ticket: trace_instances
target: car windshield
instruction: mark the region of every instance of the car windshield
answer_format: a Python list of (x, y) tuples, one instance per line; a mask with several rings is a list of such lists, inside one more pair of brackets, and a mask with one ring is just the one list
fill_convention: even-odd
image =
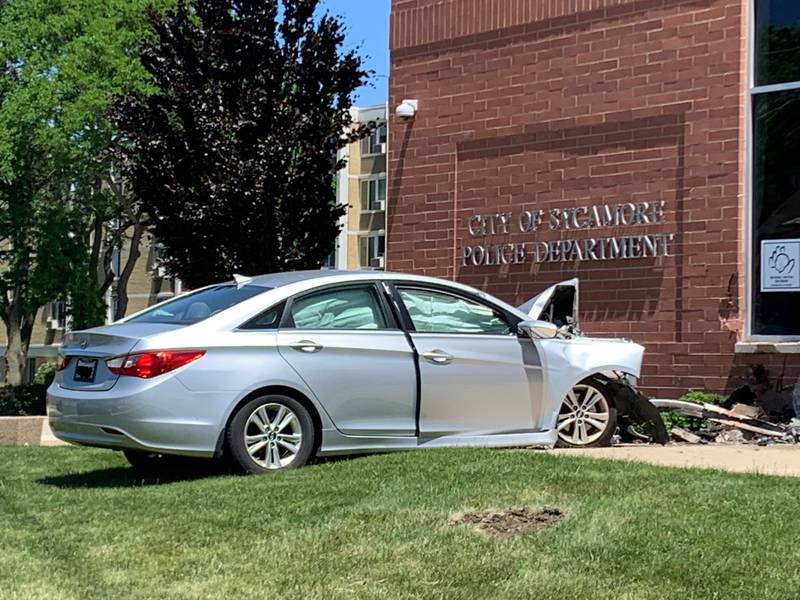
[(233, 284), (227, 284), (204, 289), (173, 300), (162, 303), (128, 320), (128, 322), (151, 323), (161, 323), (187, 325), (196, 323), (248, 299), (273, 288), (253, 285), (246, 285), (239, 287)]

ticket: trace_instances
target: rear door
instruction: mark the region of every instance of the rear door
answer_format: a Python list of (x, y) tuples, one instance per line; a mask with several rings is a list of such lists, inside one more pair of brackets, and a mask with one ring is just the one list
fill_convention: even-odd
[(279, 352), (311, 389), (340, 431), (346, 434), (364, 436), (414, 436), (416, 428), (416, 372), (413, 353), (405, 334), (397, 325), (382, 295), (374, 283), (331, 286), (298, 296), (290, 300), (278, 333)]
[(529, 432), (534, 429), (534, 419), (542, 393), (542, 373), (536, 346), (529, 340), (516, 336), (514, 324), (502, 312), (477, 299), (441, 289), (421, 286), (397, 284), (396, 290), (412, 326), (411, 337), (418, 353), (421, 385), (420, 437), (425, 438), (459, 434), (482, 435)]

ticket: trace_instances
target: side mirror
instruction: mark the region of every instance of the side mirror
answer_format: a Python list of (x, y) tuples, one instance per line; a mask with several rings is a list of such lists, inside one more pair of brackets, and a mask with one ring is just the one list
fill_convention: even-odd
[(518, 332), (533, 339), (549, 339), (556, 338), (559, 332), (559, 327), (556, 325), (547, 321), (537, 320), (528, 320), (520, 322), (517, 326)]

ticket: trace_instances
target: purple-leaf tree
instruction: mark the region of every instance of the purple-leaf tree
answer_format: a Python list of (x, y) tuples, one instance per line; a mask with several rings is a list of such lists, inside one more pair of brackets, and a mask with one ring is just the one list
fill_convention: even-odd
[(140, 61), (152, 78), (153, 91), (118, 98), (111, 115), (121, 134), (119, 145), (129, 181), (150, 215), (153, 233), (164, 248), (163, 266), (192, 288), (228, 278), (234, 273), (252, 274), (318, 267), (333, 250), (344, 208), (335, 201), (334, 173), (345, 165), (336, 158), (338, 149), (369, 132), (365, 127), (353, 128), (349, 111), (353, 93), (369, 77), (355, 51), (343, 52), (344, 27), (337, 18), (317, 12), (319, 0), (194, 0), (181, 2), (172, 12), (148, 15), (154, 35), (141, 47)]

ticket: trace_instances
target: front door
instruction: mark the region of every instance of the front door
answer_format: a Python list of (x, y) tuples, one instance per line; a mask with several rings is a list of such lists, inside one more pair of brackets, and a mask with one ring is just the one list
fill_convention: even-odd
[(398, 285), (397, 290), (413, 326), (411, 337), (419, 356), (421, 388), (420, 434), (422, 438), (461, 434), (478, 435), (532, 432), (542, 391), (542, 371), (537, 350), (531, 340), (517, 337), (513, 326), (500, 311), (474, 299), (438, 289), (412, 286)]
[(335, 286), (296, 297), (287, 306), (287, 316), (278, 333), (279, 352), (311, 389), (338, 429), (344, 434), (364, 436), (414, 436), (416, 426), (416, 376), (413, 352), (403, 331), (397, 328), (384, 302), (373, 284)]

